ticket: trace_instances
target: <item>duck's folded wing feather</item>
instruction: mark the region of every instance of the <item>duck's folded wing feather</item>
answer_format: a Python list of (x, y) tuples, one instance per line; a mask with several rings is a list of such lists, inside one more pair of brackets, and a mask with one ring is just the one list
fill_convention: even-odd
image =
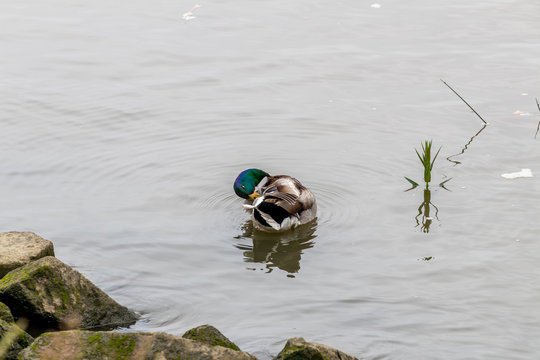
[(270, 226), (276, 229), (279, 229), (284, 220), (292, 216), (298, 216), (297, 214), (302, 208), (301, 204), (298, 203), (297, 196), (291, 194), (277, 193), (273, 193), (270, 195), (265, 195), (263, 201), (255, 207), (254, 214), (255, 218), (261, 223), (266, 226)]
[(302, 204), (297, 200), (299, 199), (297, 195), (286, 193), (276, 192), (269, 194), (265, 195), (265, 202), (270, 203), (285, 210), (290, 215), (295, 214), (303, 210)]

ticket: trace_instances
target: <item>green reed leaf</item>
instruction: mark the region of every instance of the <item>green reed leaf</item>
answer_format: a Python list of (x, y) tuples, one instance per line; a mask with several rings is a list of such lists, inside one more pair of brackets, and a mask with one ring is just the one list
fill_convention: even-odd
[(413, 187), (419, 186), (420, 185), (413, 180), (409, 178), (405, 177), (404, 177), (412, 186), (413, 184)]

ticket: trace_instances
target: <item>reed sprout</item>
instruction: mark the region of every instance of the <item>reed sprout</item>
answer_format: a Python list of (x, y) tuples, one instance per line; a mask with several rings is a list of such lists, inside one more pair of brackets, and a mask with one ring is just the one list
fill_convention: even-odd
[(426, 188), (431, 181), (431, 172), (433, 168), (434, 163), (440, 151), (440, 147), (432, 160), (431, 158), (432, 140), (426, 140), (422, 145), (422, 155), (415, 149), (416, 154), (417, 154), (424, 169), (424, 180), (426, 183)]

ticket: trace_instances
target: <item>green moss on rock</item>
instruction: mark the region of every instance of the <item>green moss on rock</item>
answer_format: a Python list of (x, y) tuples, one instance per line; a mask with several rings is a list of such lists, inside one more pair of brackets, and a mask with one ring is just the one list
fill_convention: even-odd
[(108, 331), (94, 332), (90, 331), (73, 330), (42, 334), (34, 343), (20, 354), (19, 360), (39, 359), (44, 360), (100, 360), (104, 359), (125, 360), (157, 359), (206, 360), (256, 360), (256, 358), (244, 352), (236, 351), (218, 346), (212, 347), (206, 344), (162, 333), (154, 333), (134, 332), (127, 333)]
[(113, 358), (121, 360), (128, 359), (128, 357), (133, 351), (135, 347), (135, 340), (133, 336), (126, 334), (121, 334), (119, 333), (111, 335), (108, 339), (104, 341), (104, 347), (108, 348), (111, 353), (115, 355)]
[(31, 344), (33, 340), (33, 338), (15, 324), (0, 320), (0, 359), (11, 360), (17, 359), (19, 352), (20, 352)]
[(303, 346), (290, 346), (282, 350), (278, 359), (283, 360), (326, 360), (323, 354), (319, 351), (315, 349), (309, 347)]
[(275, 360), (355, 360), (357, 359), (329, 346), (315, 343), (307, 342), (302, 338), (292, 338), (288, 340), (283, 349), (278, 355)]
[(52, 242), (42, 238), (31, 232), (7, 232), (3, 233), (0, 233), (0, 278), (11, 271), (27, 264), (33, 261), (46, 256), (54, 256), (54, 248)]
[(133, 324), (137, 320), (137, 315), (112, 299), (79, 273), (57, 259), (53, 257), (45, 257), (10, 272), (0, 282), (0, 300), (9, 306), (14, 316), (30, 318), (34, 326), (60, 329), (64, 330), (80, 328), (127, 326)]
[(0, 320), (2, 320), (8, 323), (13, 323), (14, 321), (14, 319), (8, 306), (0, 302)]
[(210, 325), (204, 325), (191, 329), (184, 333), (183, 338), (199, 341), (207, 344), (213, 346), (220, 346), (228, 348), (236, 351), (240, 351), (240, 348), (226, 337), (218, 330), (214, 327)]

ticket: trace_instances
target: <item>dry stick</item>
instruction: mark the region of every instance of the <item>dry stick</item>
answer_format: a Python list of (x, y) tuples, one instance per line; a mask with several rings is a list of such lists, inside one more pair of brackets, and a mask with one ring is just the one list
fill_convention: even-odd
[[(536, 134), (534, 134), (534, 138), (536, 139), (536, 135), (538, 135), (538, 130), (540, 130), (540, 121), (538, 121), (538, 126), (536, 128)], [(534, 99), (536, 100), (536, 106), (538, 107), (538, 111), (540, 111), (540, 104), (538, 103), (538, 99)]]
[(457, 93), (451, 86), (447, 84), (444, 80), (440, 79), (443, 83), (459, 97), (474, 113), (487, 125), (488, 123), (476, 112), (474, 108)]

